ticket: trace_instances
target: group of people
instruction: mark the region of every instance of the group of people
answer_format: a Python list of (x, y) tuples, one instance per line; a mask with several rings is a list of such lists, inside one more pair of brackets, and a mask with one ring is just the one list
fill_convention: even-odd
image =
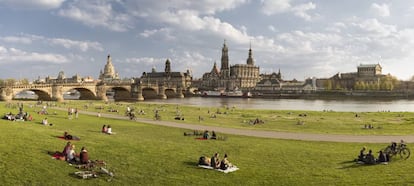
[(15, 120), (22, 121), (32, 121), (33, 119), (32, 115), (31, 115), (26, 112), (22, 113), (24, 112), (19, 113), (15, 115), (11, 112), (10, 112), (6, 114), (5, 114), (3, 118), (4, 119), (11, 121), (17, 121)]
[(203, 139), (217, 139), (217, 135), (216, 135), (215, 131), (212, 131), (211, 138), (208, 130), (205, 130), (203, 134)]
[(363, 147), (360, 151), (360, 153), (357, 160), (359, 161), (357, 162), (362, 162), (366, 164), (370, 164), (383, 163), (389, 162), (390, 158), (388, 154), (387, 154), (381, 150), (378, 153), (378, 158), (375, 158), (373, 154), (371, 148), (366, 154), (366, 147)]
[(103, 125), (102, 129), (102, 133), (109, 134), (109, 135), (113, 134), (112, 131), (112, 129), (110, 125)]
[(89, 157), (88, 152), (85, 147), (82, 147), (80, 153), (76, 153), (75, 149), (75, 145), (68, 141), (62, 152), (62, 155), (67, 162), (75, 164), (88, 164), (89, 162)]
[(211, 158), (209, 158), (205, 156), (203, 156), (199, 158), (199, 163), (197, 164), (201, 165), (210, 166), (214, 169), (218, 169), (225, 170), (232, 166), (233, 165), (229, 162), (227, 154), (225, 154), (223, 159), (220, 161), (219, 157), (219, 153), (215, 153)]

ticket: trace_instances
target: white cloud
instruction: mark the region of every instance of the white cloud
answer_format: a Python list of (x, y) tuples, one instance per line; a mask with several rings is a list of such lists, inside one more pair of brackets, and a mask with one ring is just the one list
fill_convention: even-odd
[(19, 9), (52, 9), (59, 8), (65, 0), (0, 0), (0, 6), (3, 5), (14, 8)]
[(310, 2), (304, 4), (292, 5), (291, 0), (262, 0), (261, 3), (261, 10), (263, 14), (270, 16), (276, 14), (287, 13), (291, 12), (292, 13), (296, 16), (308, 21), (312, 20), (313, 16), (312, 16), (307, 12), (310, 10), (316, 9), (316, 5), (314, 3)]
[(360, 21), (351, 23), (351, 25), (358, 29), (358, 33), (363, 34), (367, 34), (379, 36), (384, 37), (384, 36), (388, 36), (397, 32), (397, 27), (394, 25), (390, 25), (384, 24), (380, 22), (376, 19), (368, 19)]
[(389, 5), (384, 3), (385, 4), (381, 4), (373, 3), (370, 8), (375, 14), (382, 17), (386, 17), (390, 16), (390, 12)]
[(291, 0), (262, 0), (262, 12), (266, 15), (271, 15), (280, 13), (284, 13), (290, 11), (291, 7), (292, 7), (290, 3), (291, 3)]
[(167, 28), (160, 28), (162, 29), (145, 30), (139, 34), (141, 36), (145, 38), (156, 37), (160, 37), (161, 39), (168, 40), (174, 40), (177, 38), (171, 34), (172, 30), (173, 29)]
[(305, 20), (310, 21), (312, 18), (312, 16), (308, 14), (308, 11), (316, 8), (316, 5), (314, 3), (310, 2), (309, 3), (303, 4), (301, 4), (292, 8), (292, 10), (296, 16), (297, 16), (304, 19)]
[(102, 45), (98, 42), (82, 41), (77, 41), (68, 39), (60, 38), (53, 38), (47, 40), (53, 45), (59, 45), (64, 47), (68, 49), (75, 48), (77, 48), (84, 52), (88, 51), (89, 49), (93, 49), (99, 51), (103, 51)]
[[(129, 15), (115, 10), (111, 2), (109, 2), (94, 0), (83, 1), (81, 0), (75, 0), (66, 7), (66, 8), (59, 10), (58, 14), (63, 17), (66, 17), (76, 21), (78, 21), (88, 26), (95, 27), (103, 27), (110, 30), (120, 32), (126, 31), (132, 27), (131, 22), (132, 17)], [(119, 6), (123, 6), (120, 3)]]
[(74, 40), (63, 38), (47, 38), (43, 36), (26, 34), (22, 34), (18, 36), (12, 36), (0, 37), (0, 41), (2, 41), (12, 43), (28, 44), (32, 44), (35, 42), (42, 42), (50, 45), (57, 46), (61, 46), (67, 49), (70, 49), (75, 48), (85, 52), (91, 49), (99, 51), (103, 51), (103, 48), (100, 42), (82, 41)]
[(125, 61), (126, 63), (135, 64), (146, 66), (153, 66), (157, 64), (159, 64), (165, 62), (166, 59), (159, 58), (147, 57), (141, 57), (139, 58), (126, 58)]
[(68, 59), (64, 56), (59, 54), (47, 53), (28, 52), (14, 48), (7, 48), (3, 46), (0, 46), (0, 62), (3, 63), (27, 62), (39, 62), (54, 63), (59, 64), (68, 62)]
[(20, 37), (12, 36), (8, 36), (6, 37), (0, 37), (0, 40), (5, 42), (12, 43), (30, 44), (32, 43), (32, 39), (27, 37)]

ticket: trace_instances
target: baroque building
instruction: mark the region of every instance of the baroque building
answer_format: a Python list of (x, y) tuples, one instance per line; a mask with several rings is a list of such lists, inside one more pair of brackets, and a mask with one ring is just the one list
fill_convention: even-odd
[(391, 90), (395, 88), (398, 84), (395, 77), (394, 77), (389, 74), (382, 74), (382, 68), (380, 64), (360, 64), (357, 68), (357, 72), (342, 73), (338, 73), (330, 78), (326, 79), (317, 79), (317, 85), (320, 89), (331, 90)]
[(215, 61), (211, 71), (203, 74), (200, 85), (199, 90), (237, 90), (239, 89), (244, 90), (250, 90), (254, 88), (259, 80), (259, 67), (255, 66), (251, 47), (250, 47), (246, 64), (238, 64), (230, 66), (229, 59), (228, 48), (225, 41), (222, 48), (221, 65), (220, 70), (219, 70)]
[(120, 79), (118, 73), (116, 72), (114, 67), (112, 63), (111, 57), (109, 54), (107, 57), (107, 62), (105, 66), (103, 72), (102, 70), (100, 71), (99, 80), (106, 82), (109, 81), (109, 82), (114, 80), (118, 80)]
[(167, 59), (165, 63), (165, 67), (164, 72), (157, 72), (154, 67), (151, 72), (143, 72), (142, 76), (140, 78), (140, 82), (143, 84), (147, 84), (147, 85), (151, 84), (158, 85), (156, 86), (161, 85), (165, 87), (165, 89), (175, 89), (179, 88), (183, 91), (187, 90), (190, 88), (192, 80), (192, 76), (189, 70), (186, 71), (188, 72), (172, 72), (171, 67), (171, 63), (169, 59)]

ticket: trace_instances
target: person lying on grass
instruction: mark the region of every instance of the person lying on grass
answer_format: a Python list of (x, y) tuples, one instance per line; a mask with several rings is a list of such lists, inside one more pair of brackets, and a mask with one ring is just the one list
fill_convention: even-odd
[(71, 135), (67, 132), (65, 130), (64, 135), (65, 136), (63, 136), (65, 140), (80, 140), (80, 138), (76, 136)]

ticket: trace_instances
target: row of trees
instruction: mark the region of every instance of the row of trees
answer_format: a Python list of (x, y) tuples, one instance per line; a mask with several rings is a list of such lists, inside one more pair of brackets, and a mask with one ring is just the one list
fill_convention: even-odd
[(357, 81), (354, 86), (354, 89), (357, 90), (376, 90), (391, 91), (400, 84), (400, 82), (397, 78), (390, 75), (389, 75), (381, 77), (377, 82), (371, 81), (372, 82)]
[(328, 90), (344, 90), (348, 89), (352, 87), (355, 90), (360, 90), (373, 91), (377, 90), (386, 91), (391, 91), (395, 89), (395, 88), (399, 86), (400, 82), (396, 77), (389, 75), (387, 75), (380, 78), (376, 80), (363, 81), (365, 80), (357, 80), (353, 85), (342, 85), (341, 82), (330, 79), (325, 82), (325, 89)]

